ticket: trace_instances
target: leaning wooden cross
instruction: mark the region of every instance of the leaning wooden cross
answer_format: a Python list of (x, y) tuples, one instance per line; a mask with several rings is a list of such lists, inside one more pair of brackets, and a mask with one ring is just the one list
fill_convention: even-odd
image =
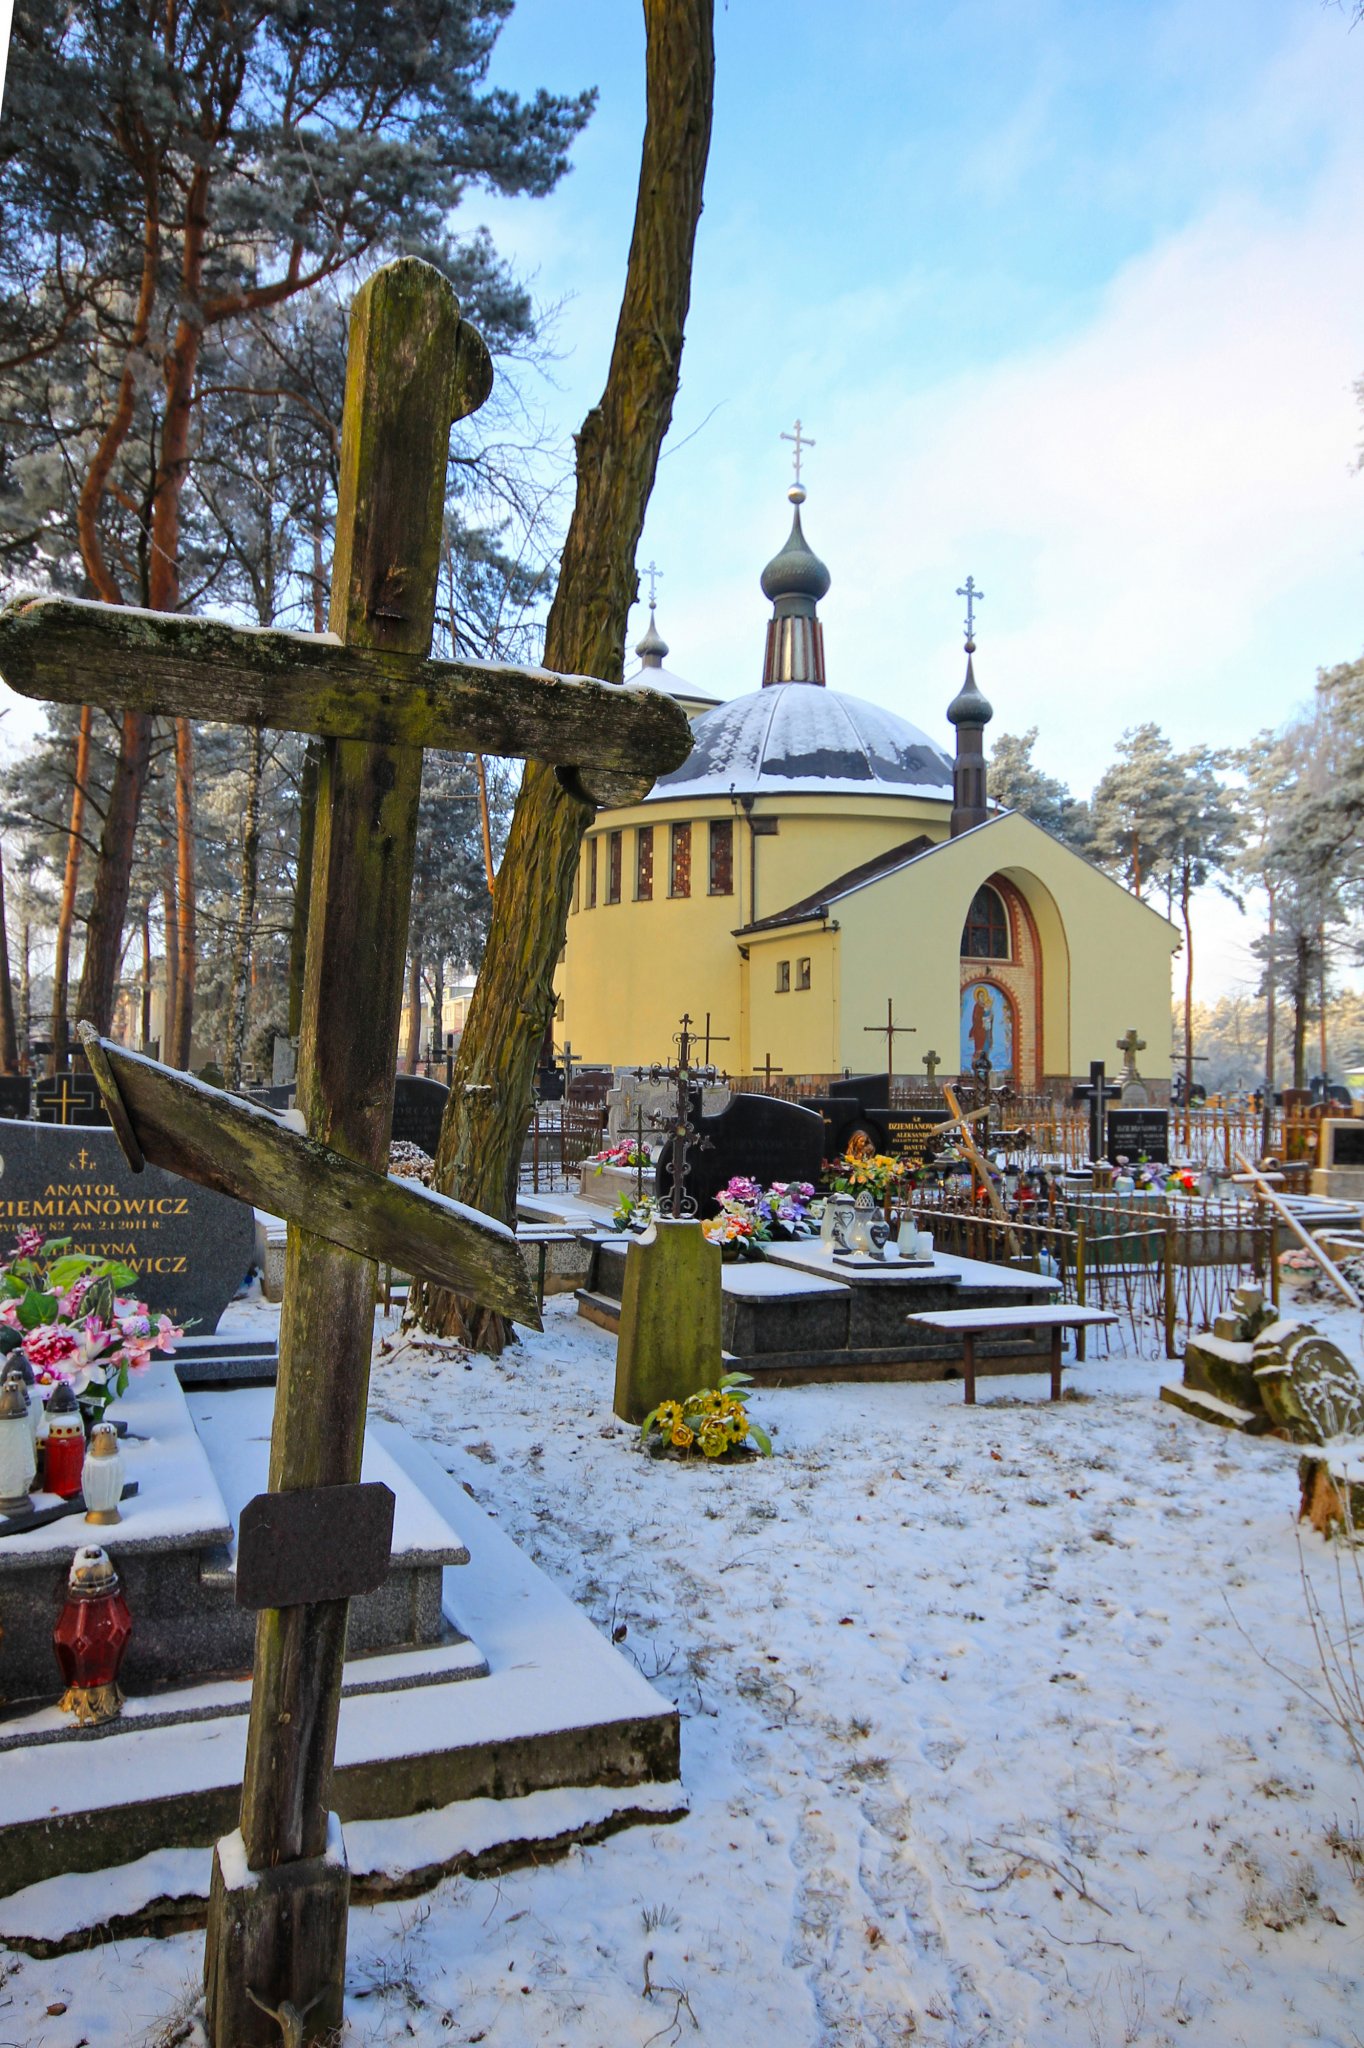
[[(20, 601), (0, 615), (0, 673), (23, 695), (309, 733), (327, 740), (319, 787), (297, 1096), (308, 1134), (85, 1033), (86, 1050), (130, 1159), (144, 1158), (283, 1213), (290, 1221), (270, 1472), (273, 1492), (323, 1491), (341, 1511), (360, 1476), (378, 1256), (538, 1327), (536, 1301), (510, 1232), (500, 1223), (386, 1177), (423, 746), (508, 753), (552, 761), (568, 791), (587, 803), (630, 801), (686, 757), (691, 741), (683, 712), (664, 696), (536, 671), (430, 659), (450, 424), (481, 406), (492, 385), (489, 355), (439, 272), (408, 258), (376, 274), (357, 295), (352, 314), (329, 634), (307, 637), (52, 599)], [(327, 2040), (341, 2024), (348, 1880), (329, 1812), (348, 1600), (299, 1596), (259, 1615), (239, 1837), (227, 1837), (215, 1857), (206, 1960), (210, 2038), (221, 2048), (277, 2042), (279, 2012), (306, 2015), (299, 2038)]]

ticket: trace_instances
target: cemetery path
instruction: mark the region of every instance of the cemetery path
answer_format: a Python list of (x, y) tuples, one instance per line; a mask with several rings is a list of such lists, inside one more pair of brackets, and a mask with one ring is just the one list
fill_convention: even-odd
[[(1118, 2044), (1362, 2048), (1364, 1867), (1331, 1848), (1361, 1826), (1362, 1794), (1340, 1739), (1290, 1681), (1315, 1669), (1297, 1570), (1295, 1450), (1214, 1432), (1156, 1403), (1157, 1369), (1117, 1357), (1075, 1371), (1080, 1397), (1049, 1405), (1035, 1378), (987, 1381), (973, 1411), (955, 1386), (802, 1387), (757, 1397), (778, 1456), (731, 1470), (648, 1462), (610, 1414), (612, 1342), (552, 1301), (545, 1332), (496, 1362), (413, 1344), (380, 1352), (373, 1406), (412, 1429), (681, 1710), (690, 1817), (675, 1826), (634, 1829), (547, 1867), (444, 1885), (427, 1899), (353, 1914), (347, 2043), (487, 2043), (489, 2048), (636, 2048), (692, 2041), (721, 2048), (1118, 2048)], [(194, 2039), (158, 2023), (199, 1969), (198, 1937), (43, 1963), (22, 1959), (0, 1989), (0, 2039), (61, 2048)], [(1325, 1596), (1329, 1553), (1310, 1535), (1302, 1555)]]

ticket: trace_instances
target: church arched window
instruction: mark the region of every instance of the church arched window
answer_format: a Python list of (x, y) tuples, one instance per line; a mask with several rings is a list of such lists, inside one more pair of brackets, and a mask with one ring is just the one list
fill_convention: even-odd
[(1003, 901), (997, 890), (984, 884), (973, 898), (963, 930), (961, 952), (963, 957), (981, 959), (1008, 959), (1010, 955), (1008, 915)]

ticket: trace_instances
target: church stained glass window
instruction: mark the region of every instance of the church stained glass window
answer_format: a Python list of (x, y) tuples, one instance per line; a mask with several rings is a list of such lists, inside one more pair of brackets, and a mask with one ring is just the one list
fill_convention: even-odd
[(727, 820), (710, 823), (709, 831), (710, 873), (709, 890), (710, 895), (729, 895), (733, 893), (733, 823)]
[(690, 896), (691, 870), (691, 828), (689, 824), (674, 823), (670, 829), (670, 875), (669, 894), (675, 898), (685, 898)]
[(653, 894), (653, 861), (654, 855), (652, 827), (640, 827), (637, 831), (635, 896), (638, 901), (651, 901)]
[(984, 884), (975, 894), (962, 933), (961, 951), (962, 957), (1005, 960), (1010, 957), (1008, 914), (999, 892)]

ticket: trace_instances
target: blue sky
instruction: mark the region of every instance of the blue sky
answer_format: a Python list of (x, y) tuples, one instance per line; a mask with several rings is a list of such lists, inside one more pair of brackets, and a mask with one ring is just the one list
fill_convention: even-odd
[[(1351, 470), (1364, 430), (1352, 384), (1364, 374), (1364, 35), (1331, 0), (946, 0), (718, 0), (715, 126), (680, 394), (639, 557), (661, 563), (660, 619), (678, 671), (723, 697), (757, 686), (766, 612), (756, 578), (786, 533), (790, 449), (778, 437), (799, 415), (816, 444), (806, 463), (806, 531), (834, 576), (823, 609), (831, 684), (896, 709), (947, 742), (943, 713), (962, 673), (960, 584), (969, 571), (984, 590), (976, 671), (1003, 731), (1038, 725), (1041, 763), (1087, 792), (1127, 724), (1154, 717), (1179, 745), (1242, 743), (1309, 693), (1317, 666), (1355, 657), (1364, 645), (1364, 478)], [(475, 196), (469, 207), (543, 301), (560, 301), (557, 368), (531, 392), (562, 452), (605, 376), (629, 239), (643, 120), (643, 22), (638, 0), (519, 0), (495, 55), (494, 81), (520, 90), (600, 88), (600, 106), (557, 193), (537, 203)]]
[[(639, 556), (663, 566), (659, 613), (675, 669), (725, 697), (757, 686), (766, 616), (756, 577), (785, 534), (790, 449), (777, 437), (799, 415), (817, 444), (806, 463), (806, 531), (834, 576), (823, 611), (831, 685), (884, 702), (946, 741), (945, 707), (961, 676), (959, 585), (969, 570), (984, 590), (976, 672), (1004, 731), (1039, 726), (1038, 759), (1087, 792), (1126, 725), (1154, 717), (1177, 743), (1242, 744), (1309, 695), (1317, 666), (1356, 657), (1364, 646), (1364, 477), (1352, 472), (1364, 427), (1352, 386), (1364, 373), (1364, 35), (1331, 0), (1189, 0), (923, 4), (918, 0), (722, 0), (717, 9), (717, 109), (679, 399)], [(541, 398), (565, 438), (602, 387), (628, 244), (642, 124), (643, 18), (631, 0), (520, 0), (498, 50), (495, 77), (518, 88), (599, 86), (602, 101), (568, 178), (548, 202), (474, 205), (542, 297), (562, 300), (556, 385)], [(1245, 935), (1222, 916), (1203, 992), (1234, 981)]]

